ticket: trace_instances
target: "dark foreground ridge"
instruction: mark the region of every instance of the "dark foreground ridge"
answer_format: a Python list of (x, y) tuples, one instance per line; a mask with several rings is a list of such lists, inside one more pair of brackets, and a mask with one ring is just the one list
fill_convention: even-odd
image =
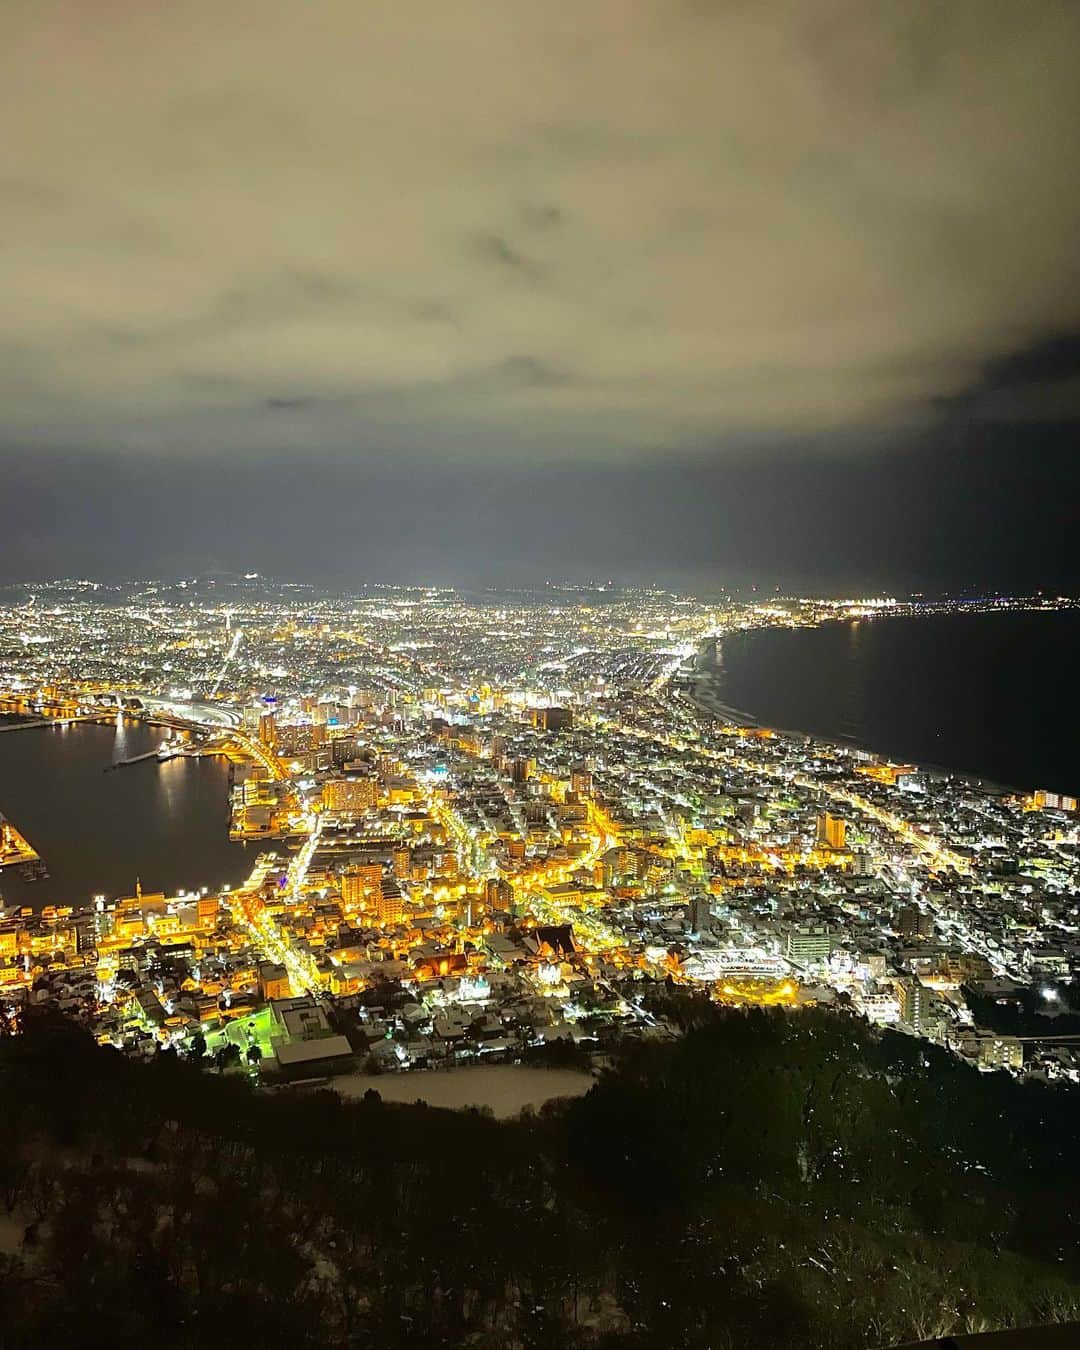
[(675, 1043), (631, 1045), (586, 1097), (502, 1124), (480, 1113), (341, 1100), (331, 1092), (276, 1097), (167, 1055), (140, 1066), (56, 1022), (30, 1018), (22, 1035), (0, 1039), (0, 1347), (198, 1347), (213, 1345), (403, 1347), (596, 1347), (601, 1350), (872, 1348), (1005, 1327), (1065, 1322), (1080, 1317), (1080, 1090), (980, 1074), (933, 1047), (832, 1012), (726, 1011), (689, 996), (658, 994), (688, 1033)]
[(1074, 1350), (1080, 1342), (1080, 1324), (1062, 1324), (1048, 1327), (1030, 1328), (969, 1336), (948, 1336), (897, 1348), (899, 1350)]

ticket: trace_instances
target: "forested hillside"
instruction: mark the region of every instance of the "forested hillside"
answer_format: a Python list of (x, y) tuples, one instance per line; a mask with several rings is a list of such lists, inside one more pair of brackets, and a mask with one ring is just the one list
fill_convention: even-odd
[(958, 1330), (1062, 1320), (1080, 1316), (1080, 1092), (981, 1075), (925, 1044), (828, 1012), (740, 1012), (661, 995), (687, 1033), (675, 1043), (631, 1046), (586, 1097), (513, 1122), (368, 1100), (346, 1105), (331, 1092), (275, 1097), (169, 1056), (138, 1066), (61, 1026), (35, 1026), (0, 1042), (0, 1347), (44, 1346), (353, 1346), (602, 1347), (607, 1350), (683, 1347), (869, 1347)]

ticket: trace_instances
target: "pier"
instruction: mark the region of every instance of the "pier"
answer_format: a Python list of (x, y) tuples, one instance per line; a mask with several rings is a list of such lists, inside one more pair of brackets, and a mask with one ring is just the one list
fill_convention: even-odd
[(83, 714), (30, 717), (21, 717), (17, 720), (0, 722), (0, 733), (36, 728), (45, 726), (66, 725), (85, 722), (105, 722), (113, 720), (115, 714), (93, 712)]
[(0, 868), (16, 865), (40, 862), (40, 856), (14, 826), (2, 816), (0, 816)]
[(163, 763), (177, 757), (184, 757), (197, 756), (199, 752), (198, 748), (179, 744), (174, 746), (164, 742), (159, 748), (137, 755), (118, 760), (106, 767), (105, 771), (131, 766), (150, 760), (155, 760)]

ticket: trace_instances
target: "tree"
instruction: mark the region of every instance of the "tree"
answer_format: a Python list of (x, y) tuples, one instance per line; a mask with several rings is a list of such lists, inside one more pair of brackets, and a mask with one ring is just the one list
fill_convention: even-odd
[(254, 1067), (258, 1067), (263, 1056), (261, 1050), (258, 1045), (253, 1043), (248, 1047), (246, 1055), (248, 1064)]
[(205, 1054), (207, 1049), (207, 1044), (204, 1035), (198, 1031), (192, 1039), (189, 1049), (189, 1056), (191, 1060), (196, 1062), (201, 1060)]
[(238, 1047), (231, 1042), (225, 1044), (216, 1052), (215, 1061), (217, 1068), (221, 1071), (241, 1063), (241, 1053)]

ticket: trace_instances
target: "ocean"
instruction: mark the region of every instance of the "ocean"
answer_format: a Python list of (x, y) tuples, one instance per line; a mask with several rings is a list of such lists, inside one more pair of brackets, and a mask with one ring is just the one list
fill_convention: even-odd
[(762, 724), (847, 741), (896, 759), (945, 768), (1013, 787), (1080, 794), (1080, 726), (1074, 702), (1077, 659), (1080, 654), (1080, 611), (1018, 611), (877, 618), (827, 623), (816, 629), (764, 629), (734, 635), (719, 642), (712, 690), (722, 703), (750, 714)]

